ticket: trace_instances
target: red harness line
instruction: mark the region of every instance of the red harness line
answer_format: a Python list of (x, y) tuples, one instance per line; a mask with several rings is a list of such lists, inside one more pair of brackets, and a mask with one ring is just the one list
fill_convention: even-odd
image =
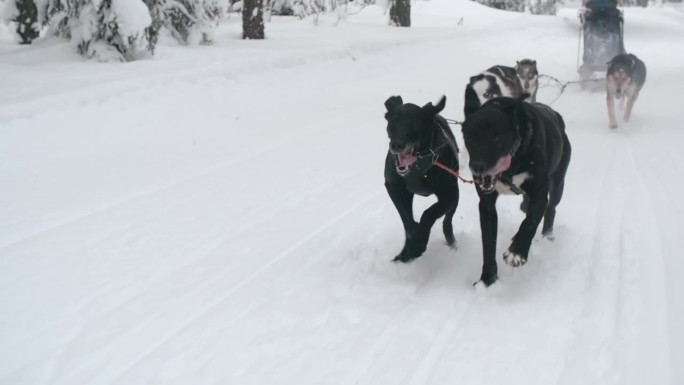
[(437, 160), (436, 160), (432, 163), (436, 166), (444, 170), (450, 174), (456, 177), (465, 183), (473, 184), (475, 182), (472, 180), (468, 180), (461, 177), (458, 171), (453, 170)]

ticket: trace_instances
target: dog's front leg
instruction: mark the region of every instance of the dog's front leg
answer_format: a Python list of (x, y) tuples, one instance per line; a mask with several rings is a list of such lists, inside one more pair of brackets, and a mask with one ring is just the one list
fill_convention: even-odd
[(638, 97), (638, 92), (633, 92), (635, 93), (629, 93), (625, 96), (627, 99), (627, 103), (626, 108), (624, 112), (623, 120), (626, 122), (629, 122), (631, 115), (632, 109)]
[(417, 258), (425, 252), (429, 239), (431, 229), (436, 221), (454, 207), (455, 202), (454, 198), (458, 197), (458, 191), (454, 191), (448, 187), (435, 192), (438, 201), (425, 210), (421, 216), (420, 220), (416, 226), (411, 238), (407, 244), (407, 254), (409, 258), (413, 259)]
[(407, 190), (403, 182), (404, 181), (392, 181), (385, 183), (385, 186), (391, 199), (401, 218), (405, 232), (405, 240), (404, 245), (401, 251), (393, 260), (397, 261), (407, 262), (413, 259), (408, 257), (407, 250), (408, 246), (417, 226), (417, 224), (414, 219), (412, 206), (414, 194)]
[(616, 129), (618, 126), (615, 115), (615, 98), (613, 92), (607, 91), (607, 106), (609, 118), (609, 127), (612, 129)]
[(483, 266), (480, 281), (488, 286), (494, 283), (498, 278), (498, 270), (496, 260), (496, 249), (498, 225), (498, 217), (496, 209), (496, 202), (498, 195), (497, 191), (490, 194), (484, 194), (478, 190), (478, 194), (480, 198), (479, 207), (480, 224), (483, 250)]
[(520, 226), (518, 231), (513, 238), (510, 246), (503, 256), (505, 261), (509, 266), (516, 267), (523, 265), (527, 262), (528, 255), (532, 240), (544, 215), (548, 202), (548, 181), (545, 179), (536, 181), (527, 191), (530, 198), (529, 205), (526, 215)]

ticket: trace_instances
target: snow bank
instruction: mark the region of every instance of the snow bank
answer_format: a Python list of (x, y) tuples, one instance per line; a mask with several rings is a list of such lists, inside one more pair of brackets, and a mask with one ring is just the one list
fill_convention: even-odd
[(112, 0), (112, 13), (118, 25), (120, 34), (123, 36), (136, 36), (140, 37), (144, 36), (144, 30), (151, 25), (152, 21), (148, 8), (142, 0)]

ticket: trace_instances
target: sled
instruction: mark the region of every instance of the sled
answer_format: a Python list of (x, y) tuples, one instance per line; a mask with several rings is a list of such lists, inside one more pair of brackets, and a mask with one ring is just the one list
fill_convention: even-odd
[(596, 7), (579, 9), (578, 16), (581, 22), (578, 55), (578, 70), (581, 88), (585, 89), (591, 84), (595, 84), (597, 80), (604, 78), (607, 67), (607, 63), (617, 55), (625, 52), (623, 37), (623, 12), (616, 7)]

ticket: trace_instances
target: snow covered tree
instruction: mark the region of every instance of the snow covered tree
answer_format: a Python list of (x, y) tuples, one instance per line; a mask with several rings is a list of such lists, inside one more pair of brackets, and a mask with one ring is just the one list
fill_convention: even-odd
[(146, 50), (153, 51), (156, 40), (156, 33), (151, 27), (151, 20), (149, 11), (141, 0), (49, 0), (39, 8), (39, 18), (50, 25), (51, 33), (61, 37), (70, 38), (76, 45), (78, 52), (87, 57), (103, 61), (128, 61), (135, 60)]
[(77, 40), (77, 47), (80, 53), (89, 58), (95, 58), (102, 61), (133, 61), (145, 48), (145, 41), (149, 42), (147, 28), (152, 24), (148, 9), (141, 0), (93, 0), (83, 7), (80, 12), (78, 22), (72, 29), (72, 39)]
[(243, 39), (265, 39), (263, 12), (264, 10), (264, 0), (244, 0), (242, 12), (243, 30)]
[(313, 16), (315, 24), (317, 22), (318, 16), (325, 11), (325, 5), (317, 0), (294, 0), (292, 3), (293, 13), (301, 19), (303, 19), (311, 15)]
[(410, 0), (392, 0), (390, 6), (390, 21), (391, 25), (399, 26), (404, 27), (410, 27), (411, 23), (410, 14)]
[(526, 2), (523, 0), (476, 0), (477, 2), (482, 4), (486, 6), (498, 9), (519, 12), (524, 12)]
[(16, 0), (13, 5), (8, 3), (7, 7), (14, 7), (13, 13), (14, 15), (9, 18), (16, 23), (17, 27), (16, 32), (20, 39), (20, 44), (29, 44), (39, 36), (41, 26), (38, 20), (38, 11), (35, 2), (32, 0)]
[(173, 38), (182, 43), (186, 43), (197, 42), (201, 44), (210, 44), (213, 39), (213, 32), (224, 12), (218, 0), (144, 0), (150, 11), (152, 18), (153, 29), (158, 32), (165, 28), (170, 33)]
[(556, 0), (529, 0), (528, 8), (530, 13), (535, 14), (551, 15), (555, 15), (557, 11)]

